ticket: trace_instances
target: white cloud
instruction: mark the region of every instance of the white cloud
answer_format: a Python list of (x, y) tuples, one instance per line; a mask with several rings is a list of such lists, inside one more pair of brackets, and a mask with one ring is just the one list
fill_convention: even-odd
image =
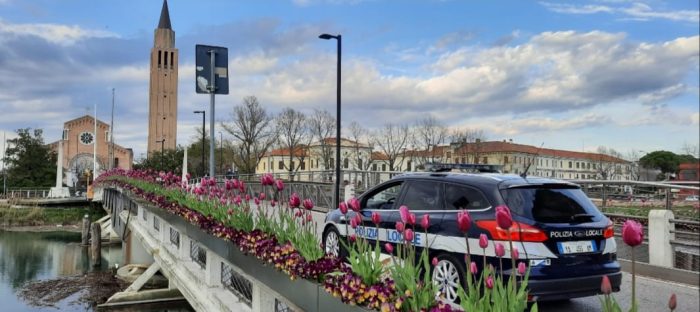
[[(38, 37), (55, 44), (64, 45), (71, 45), (81, 40), (89, 38), (115, 38), (120, 36), (112, 32), (100, 30), (85, 29), (79, 26), (75, 25), (47, 24), (42, 23), (30, 24), (16, 24), (4, 22), (0, 18), (0, 36), (4, 37), (7, 36), (33, 36)], [(0, 43), (3, 39), (0, 37)]]
[(700, 19), (700, 12), (691, 10), (675, 10), (669, 11), (653, 9), (650, 5), (638, 2), (635, 2), (625, 6), (591, 5), (580, 5), (564, 3), (541, 2), (539, 3), (552, 12), (567, 14), (591, 14), (604, 13), (621, 15), (627, 20), (647, 21), (657, 19), (662, 19), (674, 21), (697, 23)]
[(691, 113), (690, 120), (691, 124), (696, 125), (700, 125), (700, 113), (696, 112), (692, 114)]

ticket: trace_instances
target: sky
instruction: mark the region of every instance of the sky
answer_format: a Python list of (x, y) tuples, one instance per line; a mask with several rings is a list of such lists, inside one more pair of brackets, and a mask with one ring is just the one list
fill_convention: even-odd
[[(370, 129), (379, 129), (386, 123), (411, 124), (429, 115), (453, 129), (482, 129), (489, 140), (513, 139), (516, 143), (579, 151), (593, 151), (601, 145), (626, 153), (642, 153), (663, 149), (681, 153), (684, 145), (699, 145), (700, 51), (698, 1), (636, 1), (614, 0), (576, 1), (346, 0), (271, 0), (265, 1), (197, 0), (172, 0), (167, 3), (179, 53), (178, 120), (178, 144), (185, 145), (195, 141), (195, 129), (202, 119), (192, 111), (209, 108), (209, 96), (195, 93), (194, 52), (196, 43), (228, 47), (230, 95), (216, 96), (216, 120), (226, 121), (245, 96), (254, 95), (273, 115), (287, 106), (307, 113), (320, 108), (335, 114), (336, 42), (317, 39), (321, 33), (342, 34), (342, 124), (356, 121)], [(17, 128), (43, 128), (46, 143), (59, 139), (64, 122), (92, 112), (96, 103), (99, 119), (109, 122), (113, 87), (115, 91), (115, 143), (134, 149), (136, 159), (142, 156), (147, 146), (149, 55), (163, 0), (96, 1), (92, 0), (0, 0), (0, 130), (11, 138)]]

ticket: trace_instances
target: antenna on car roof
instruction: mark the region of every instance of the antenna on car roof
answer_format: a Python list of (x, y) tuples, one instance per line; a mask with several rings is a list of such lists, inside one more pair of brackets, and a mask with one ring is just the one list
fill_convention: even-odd
[[(527, 172), (528, 172), (530, 167), (531, 167), (532, 162), (529, 162), (525, 169), (523, 173), (520, 174), (520, 178), (521, 177), (526, 180), (527, 176)], [(542, 142), (542, 143), (535, 153), (535, 157), (538, 157), (542, 148), (544, 144), (544, 142)]]

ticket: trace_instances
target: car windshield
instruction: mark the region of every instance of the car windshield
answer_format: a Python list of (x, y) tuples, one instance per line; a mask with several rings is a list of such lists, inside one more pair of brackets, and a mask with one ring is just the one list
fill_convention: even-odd
[(503, 196), (512, 213), (532, 219), (538, 222), (549, 223), (582, 223), (595, 221), (599, 221), (604, 217), (601, 213), (585, 194), (579, 188), (565, 185), (554, 185), (548, 186), (536, 185), (530, 186), (512, 188), (501, 190)]

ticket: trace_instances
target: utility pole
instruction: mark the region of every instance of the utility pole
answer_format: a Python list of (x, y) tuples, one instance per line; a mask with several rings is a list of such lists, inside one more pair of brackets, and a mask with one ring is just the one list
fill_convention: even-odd
[(115, 96), (115, 88), (112, 88), (112, 109), (111, 114), (110, 135), (110, 139), (109, 137), (110, 144), (109, 153), (108, 153), (110, 158), (108, 163), (109, 169), (113, 169), (114, 167), (114, 144), (113, 140), (114, 126), (114, 118)]

